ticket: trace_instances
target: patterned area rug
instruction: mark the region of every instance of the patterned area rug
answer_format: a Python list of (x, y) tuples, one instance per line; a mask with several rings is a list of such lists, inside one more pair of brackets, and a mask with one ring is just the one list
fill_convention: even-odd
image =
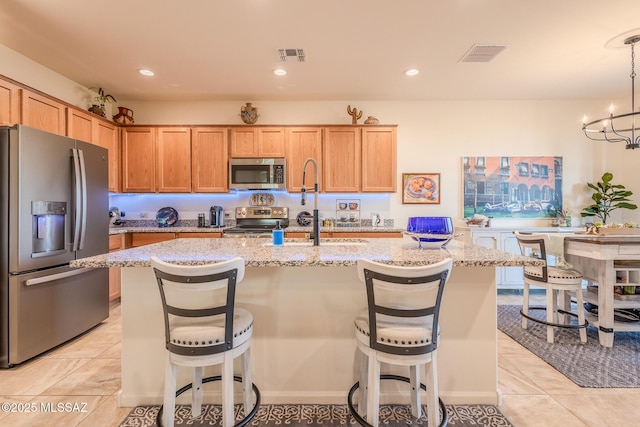
[[(597, 329), (591, 325), (587, 329), (587, 344), (580, 343), (578, 330), (556, 329), (553, 345), (546, 341), (546, 326), (530, 321), (526, 330), (521, 327), (520, 306), (510, 305), (499, 305), (498, 310), (498, 329), (505, 333), (581, 387), (600, 388), (640, 388), (640, 332), (616, 332), (613, 348), (605, 348), (599, 344)], [(544, 317), (546, 312), (539, 310), (530, 311), (530, 315)]]
[[(317, 405), (313, 404), (295, 405), (283, 404), (285, 405), (261, 405), (254, 419), (247, 426), (266, 426), (309, 427), (350, 425), (359, 425), (351, 415), (347, 405)], [(455, 427), (514, 427), (495, 406), (487, 405), (446, 405), (449, 416), (448, 426)], [(419, 426), (427, 427), (427, 421), (424, 415), (419, 419), (412, 418), (409, 406), (397, 405), (380, 405), (380, 425), (392, 427)], [(217, 405), (203, 405), (203, 414), (198, 418), (190, 419), (190, 406), (177, 406), (176, 413), (176, 426), (213, 426), (220, 425), (221, 415), (221, 407)], [(133, 409), (120, 427), (137, 427), (156, 426), (155, 421), (159, 406), (141, 406)], [(241, 405), (236, 405), (236, 419), (240, 419)]]

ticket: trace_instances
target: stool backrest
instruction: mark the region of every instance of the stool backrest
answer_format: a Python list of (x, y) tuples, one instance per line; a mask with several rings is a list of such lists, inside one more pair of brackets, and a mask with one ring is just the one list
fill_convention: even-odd
[[(244, 260), (238, 257), (217, 263), (197, 266), (172, 264), (162, 261), (156, 257), (151, 257), (151, 265), (156, 277), (162, 301), (164, 314), (166, 348), (172, 353), (184, 355), (206, 355), (220, 353), (233, 349), (233, 328), (236, 284), (244, 278), (245, 265)], [(179, 317), (193, 320), (214, 316), (224, 317), (224, 342), (201, 347), (182, 346), (173, 342), (171, 338), (171, 326)]]
[(519, 245), (520, 249), (522, 255), (537, 258), (542, 260), (546, 263), (542, 268), (542, 277), (534, 275), (528, 275), (525, 268), (524, 275), (529, 279), (537, 281), (548, 282), (547, 254), (546, 249), (549, 243), (549, 237), (545, 234), (528, 233), (514, 232)]
[[(445, 284), (449, 279), (452, 266), (452, 258), (447, 258), (435, 264), (420, 266), (394, 266), (363, 259), (357, 261), (358, 278), (366, 284), (368, 307), (370, 341), (369, 346), (378, 351), (392, 354), (413, 355), (430, 353), (437, 348), (438, 340), (438, 332), (439, 312)], [(421, 324), (431, 324), (431, 341), (423, 345), (401, 346), (383, 343), (378, 340), (378, 322), (382, 320), (385, 324), (390, 320), (399, 325), (405, 324), (409, 327)]]

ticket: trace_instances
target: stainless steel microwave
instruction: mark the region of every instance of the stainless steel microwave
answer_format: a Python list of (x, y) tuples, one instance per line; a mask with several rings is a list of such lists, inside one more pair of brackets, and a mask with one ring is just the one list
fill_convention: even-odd
[(229, 184), (231, 189), (286, 189), (286, 163), (284, 158), (231, 158), (229, 165)]

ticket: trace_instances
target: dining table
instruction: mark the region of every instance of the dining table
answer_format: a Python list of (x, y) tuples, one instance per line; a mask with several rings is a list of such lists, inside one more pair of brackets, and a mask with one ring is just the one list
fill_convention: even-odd
[(549, 233), (549, 255), (555, 258), (559, 268), (573, 268), (579, 271), (587, 282), (585, 301), (597, 306), (597, 314), (587, 312), (587, 318), (590, 324), (598, 328), (599, 343), (605, 347), (613, 347), (615, 332), (640, 332), (640, 321), (627, 321), (616, 317), (615, 310), (640, 310), (640, 293), (635, 293), (640, 287), (640, 234), (629, 232), (631, 234), (604, 234), (566, 233)]

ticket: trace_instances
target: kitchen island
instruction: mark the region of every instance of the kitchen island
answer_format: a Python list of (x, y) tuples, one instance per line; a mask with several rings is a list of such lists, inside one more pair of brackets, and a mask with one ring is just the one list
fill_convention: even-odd
[[(236, 304), (250, 310), (255, 318), (252, 351), (254, 378), (265, 403), (345, 403), (347, 392), (356, 379), (357, 357), (353, 322), (356, 315), (366, 308), (365, 286), (358, 281), (355, 264), (360, 257), (380, 262), (405, 266), (431, 264), (451, 256), (455, 264), (442, 301), (438, 375), (441, 397), (448, 404), (480, 403), (497, 404), (500, 398), (497, 382), (497, 345), (495, 267), (504, 266), (539, 265), (539, 260), (454, 241), (442, 249), (420, 249), (415, 241), (405, 237), (400, 239), (324, 239), (318, 248), (300, 239), (287, 239), (284, 247), (272, 247), (268, 239), (178, 239), (74, 261), (72, 265), (78, 267), (122, 267), (122, 388), (118, 396), (121, 407), (162, 403), (164, 375), (164, 330), (160, 297), (149, 260), (152, 255), (168, 262), (190, 265), (218, 262), (237, 256), (244, 258), (247, 266), (244, 281), (237, 286)], [(188, 372), (179, 372), (178, 385), (190, 382)], [(205, 393), (216, 394), (216, 386), (205, 387)], [(384, 384), (392, 389), (402, 385)]]

